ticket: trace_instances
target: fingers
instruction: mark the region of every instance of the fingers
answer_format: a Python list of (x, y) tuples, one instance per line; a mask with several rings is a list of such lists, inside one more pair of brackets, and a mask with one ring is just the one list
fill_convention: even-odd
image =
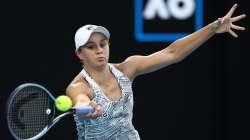
[(246, 17), (245, 13), (244, 15), (243, 13), (242, 15), (231, 18), (236, 9), (238, 5), (236, 4), (233, 5), (233, 6), (226, 15), (225, 17), (226, 19), (230, 19), (230, 22), (227, 22), (231, 24), (231, 26), (227, 26), (230, 28), (227, 28), (228, 33), (234, 37), (237, 38), (238, 36), (232, 29), (243, 31), (245, 30), (245, 27), (243, 27), (232, 24), (232, 22), (235, 22), (240, 20)]
[(230, 29), (228, 32), (233, 36), (233, 37), (238, 38), (238, 36), (235, 32)]
[(231, 18), (231, 21), (234, 22), (238, 21), (245, 18), (246, 16), (247, 15), (243, 14), (242, 15)]
[(94, 112), (90, 113), (89, 113), (85, 116), (92, 118), (96, 118), (102, 114), (103, 110), (101, 106), (99, 105), (93, 100), (94, 101), (91, 101), (89, 105), (93, 107), (95, 110)]
[(245, 27), (243, 27), (232, 24), (231, 27), (232, 29), (241, 30), (239, 31), (244, 31), (245, 29)]
[(81, 121), (82, 120), (94, 119), (102, 115), (103, 110), (104, 109), (93, 100), (91, 101), (87, 104), (84, 104), (85, 107), (86, 105), (89, 106), (93, 107), (95, 110), (96, 111), (88, 113), (86, 114), (82, 114), (80, 113), (78, 114)]
[(95, 108), (95, 112), (91, 113), (90, 116), (92, 118), (96, 118), (100, 116), (102, 114), (103, 110), (101, 106), (99, 105), (98, 104)]
[(236, 9), (238, 5), (236, 4), (233, 5), (233, 6), (229, 11), (226, 16), (231, 17)]

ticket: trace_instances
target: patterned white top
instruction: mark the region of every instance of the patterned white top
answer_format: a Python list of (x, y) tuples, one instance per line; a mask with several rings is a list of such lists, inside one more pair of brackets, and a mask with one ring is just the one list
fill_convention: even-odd
[(80, 120), (78, 116), (74, 113), (74, 120), (75, 118), (78, 134), (78, 139), (81, 140), (140, 140), (140, 138), (132, 123), (133, 109), (133, 97), (132, 84), (130, 80), (123, 73), (117, 69), (111, 64), (109, 64), (110, 71), (114, 75), (117, 80), (119, 85), (122, 92), (122, 96), (117, 101), (113, 101), (108, 98), (103, 92), (97, 83), (91, 78), (87, 72), (83, 69), (80, 73), (83, 77), (88, 82), (94, 93), (94, 98), (97, 103), (103, 107), (103, 112), (101, 116), (95, 119), (84, 120)]

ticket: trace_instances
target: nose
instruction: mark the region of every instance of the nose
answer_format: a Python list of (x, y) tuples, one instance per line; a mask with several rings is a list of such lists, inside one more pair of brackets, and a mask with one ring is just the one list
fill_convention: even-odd
[(96, 50), (97, 53), (102, 53), (104, 49), (99, 45), (97, 45)]

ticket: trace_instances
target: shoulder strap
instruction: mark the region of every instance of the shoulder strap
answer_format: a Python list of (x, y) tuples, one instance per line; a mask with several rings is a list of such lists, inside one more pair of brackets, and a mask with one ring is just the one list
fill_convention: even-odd
[(110, 69), (116, 78), (121, 77), (119, 76), (124, 76), (124, 74), (120, 71), (113, 65), (109, 63), (109, 65)]
[(82, 75), (84, 79), (88, 82), (92, 89), (94, 90), (98, 89), (98, 85), (97, 84), (89, 75), (83, 68), (82, 71), (81, 70), (80, 75)]

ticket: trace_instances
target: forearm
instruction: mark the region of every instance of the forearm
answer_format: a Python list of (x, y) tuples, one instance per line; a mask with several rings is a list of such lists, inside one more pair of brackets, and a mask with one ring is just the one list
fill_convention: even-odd
[(80, 120), (92, 119), (96, 119), (94, 118), (101, 116), (102, 112), (103, 112), (103, 108), (94, 101), (96, 100), (90, 100), (90, 93), (88, 89), (84, 84), (80, 82), (81, 83), (72, 83), (67, 87), (66, 92), (67, 95), (70, 96), (73, 101), (73, 108), (80, 108), (84, 106), (92, 106), (90, 107), (94, 108), (94, 112), (90, 112), (86, 114), (84, 113), (79, 113), (78, 115)]
[(217, 20), (215, 21), (195, 32), (183, 38), (179, 39), (173, 43), (168, 47), (167, 46), (168, 50), (171, 50), (172, 54), (173, 52), (177, 60), (179, 61), (183, 59), (195, 50), (210, 38), (214, 35), (215, 35), (215, 32), (218, 26), (218, 22)]

